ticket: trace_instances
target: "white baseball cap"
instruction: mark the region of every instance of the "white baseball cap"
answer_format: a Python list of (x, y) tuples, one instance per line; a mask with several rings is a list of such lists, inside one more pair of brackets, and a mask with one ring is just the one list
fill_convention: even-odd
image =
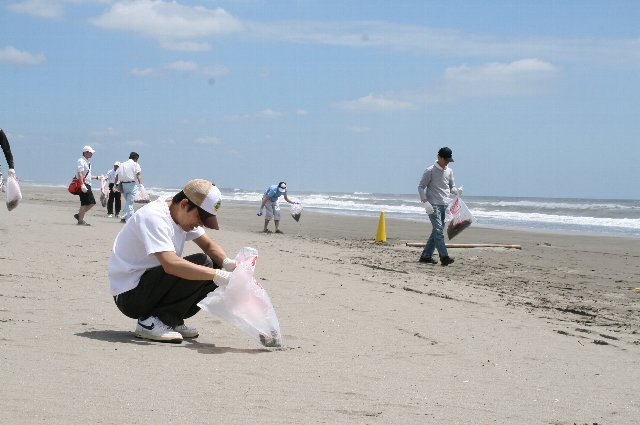
[(121, 165), (119, 161), (117, 161), (112, 165), (116, 166), (120, 166)]
[(189, 200), (199, 208), (199, 212), (200, 218), (204, 226), (218, 231), (219, 227), (216, 215), (221, 205), (222, 196), (220, 191), (214, 184), (209, 181), (201, 179), (195, 179), (188, 182), (183, 189), (184, 193)]
[(82, 152), (88, 152), (93, 154), (95, 151), (91, 146), (87, 145), (83, 147)]

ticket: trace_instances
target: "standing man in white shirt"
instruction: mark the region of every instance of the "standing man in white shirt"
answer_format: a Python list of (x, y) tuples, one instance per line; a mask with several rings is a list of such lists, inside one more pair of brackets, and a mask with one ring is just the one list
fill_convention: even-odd
[(108, 217), (113, 217), (114, 213), (114, 201), (115, 203), (115, 214), (116, 218), (119, 215), (121, 207), (121, 192), (114, 190), (115, 187), (118, 182), (117, 177), (117, 171), (120, 166), (120, 162), (116, 161), (111, 169), (106, 173), (106, 177), (108, 185), (109, 191), (107, 206)]
[(122, 163), (118, 169), (117, 175), (119, 183), (121, 183), (122, 193), (125, 198), (125, 204), (121, 218), (122, 223), (126, 222), (134, 213), (134, 199), (138, 191), (138, 185), (142, 185), (141, 174), (141, 166), (138, 164), (139, 154), (135, 152), (131, 152), (127, 161)]
[(74, 216), (78, 225), (88, 226), (91, 225), (84, 220), (85, 215), (96, 203), (90, 184), (92, 179), (98, 179), (98, 176), (92, 176), (91, 171), (91, 165), (90, 160), (95, 151), (91, 146), (87, 145), (82, 148), (82, 156), (77, 160), (76, 173), (76, 177), (83, 182), (81, 188), (82, 192), (79, 194), (81, 205), (78, 212)]

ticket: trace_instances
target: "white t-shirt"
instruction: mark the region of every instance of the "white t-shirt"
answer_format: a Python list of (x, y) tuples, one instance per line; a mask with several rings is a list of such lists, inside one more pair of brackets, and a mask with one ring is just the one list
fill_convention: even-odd
[(90, 169), (90, 162), (83, 156), (78, 159), (77, 164), (77, 172), (78, 172), (84, 177), (86, 184), (90, 185), (91, 183), (91, 179), (92, 177)]
[(181, 256), (186, 241), (195, 240), (206, 232), (201, 226), (186, 232), (175, 223), (171, 217), (166, 199), (160, 198), (137, 210), (129, 219), (116, 237), (108, 264), (108, 271), (110, 282), (110, 294), (115, 296), (130, 290), (136, 287), (145, 270), (161, 265), (154, 253), (172, 251)]
[(139, 164), (132, 159), (130, 159), (125, 162), (121, 164), (117, 171), (118, 177), (119, 182), (130, 182), (132, 181), (138, 183), (136, 175), (141, 172), (141, 168)]

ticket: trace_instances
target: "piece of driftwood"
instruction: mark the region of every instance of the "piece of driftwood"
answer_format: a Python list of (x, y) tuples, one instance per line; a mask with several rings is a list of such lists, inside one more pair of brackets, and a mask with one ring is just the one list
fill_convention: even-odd
[[(445, 245), (448, 248), (475, 248), (494, 247), (501, 248), (522, 249), (520, 245), (504, 244), (482, 243), (450, 243)], [(424, 247), (426, 243), (419, 243), (407, 242), (405, 246), (414, 247)]]

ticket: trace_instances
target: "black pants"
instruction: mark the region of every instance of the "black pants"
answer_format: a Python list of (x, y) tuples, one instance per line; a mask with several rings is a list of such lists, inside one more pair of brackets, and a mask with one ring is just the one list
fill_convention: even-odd
[(113, 207), (115, 202), (115, 215), (119, 215), (121, 208), (121, 193), (113, 191), (114, 183), (109, 183), (109, 193), (107, 207), (107, 211), (109, 215), (114, 213)]
[[(141, 277), (137, 287), (115, 297), (116, 304), (120, 311), (128, 317), (136, 319), (145, 319), (151, 316), (155, 316), (168, 326), (174, 327), (183, 324), (185, 319), (194, 316), (200, 309), (196, 304), (206, 297), (209, 292), (213, 291), (217, 287), (212, 280), (187, 280), (166, 273), (161, 265), (147, 270)], [(210, 258), (204, 253), (198, 253), (183, 258), (193, 263), (213, 268), (214, 264)]]

